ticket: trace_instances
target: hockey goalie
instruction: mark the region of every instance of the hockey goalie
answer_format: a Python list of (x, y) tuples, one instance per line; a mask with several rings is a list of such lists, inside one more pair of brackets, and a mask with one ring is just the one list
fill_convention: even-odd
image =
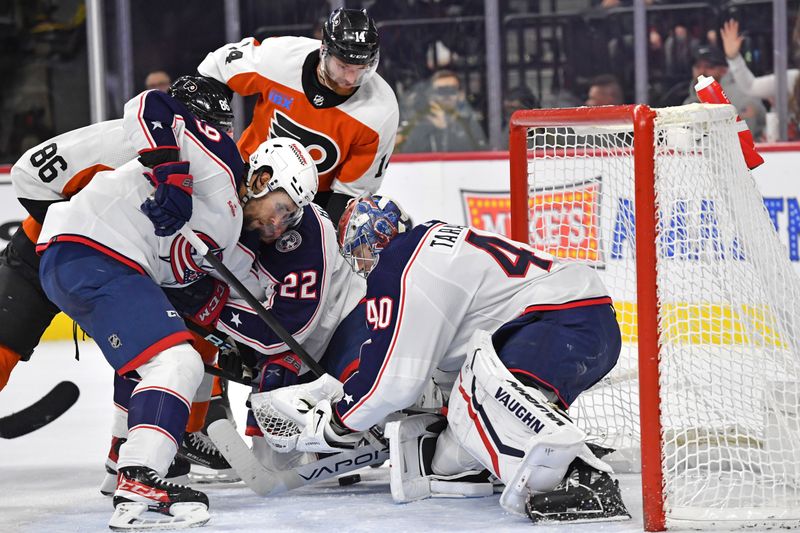
[[(397, 503), (435, 496), (486, 496), (503, 486), (500, 504), (513, 513), (526, 514), (534, 521), (596, 521), (630, 519), (610, 469), (587, 445), (585, 436), (565, 413), (576, 397), (606, 375), (616, 363), (621, 347), (620, 333), (608, 292), (592, 268), (576, 263), (565, 263), (502, 236), (434, 220), (414, 227), (396, 203), (382, 196), (363, 196), (350, 203), (339, 224), (340, 249), (355, 271), (368, 278), (363, 319), (369, 328), (368, 338), (360, 345), (357, 370), (343, 384), (327, 374), (310, 383), (291, 386), (251, 397), (255, 411), (281, 413), (287, 423), (261, 428), (275, 451), (348, 454), (378, 440), (375, 428), (384, 428), (391, 455), (391, 491)], [(433, 380), (448, 376), (453, 379), (445, 416), (420, 412), (398, 419), (396, 413), (412, 407)]]

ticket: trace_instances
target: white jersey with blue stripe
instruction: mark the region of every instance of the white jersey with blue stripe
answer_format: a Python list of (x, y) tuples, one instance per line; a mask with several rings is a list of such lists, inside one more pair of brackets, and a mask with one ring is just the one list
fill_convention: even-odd
[(358, 371), (344, 383), (345, 397), (336, 406), (340, 419), (353, 430), (366, 430), (392, 412), (412, 405), (435, 371), (451, 372), (460, 369), (466, 356), (467, 343), (476, 329), (494, 332), (502, 325), (528, 312), (561, 309), (611, 302), (607, 290), (594, 270), (583, 264), (558, 262), (554, 257), (499, 235), (461, 226), (432, 221), (414, 228), (411, 232), (397, 236), (381, 254), (377, 265), (368, 278), (366, 300), (366, 319), (371, 332), (370, 340), (362, 347)]
[[(156, 237), (152, 222), (140, 210), (141, 203), (153, 193), (153, 186), (143, 174), (148, 170), (135, 159), (114, 170), (98, 173), (86, 187), (69, 202), (56, 203), (50, 207), (36, 248), (41, 252), (52, 242), (79, 242), (105, 253), (147, 275), (162, 286), (177, 287), (188, 285), (211, 272), (211, 268), (179, 233), (166, 237)], [(243, 222), (242, 209), (236, 193), (245, 167), (233, 140), (190, 114), (178, 101), (159, 91), (145, 91), (126, 104), (123, 125), (126, 137), (137, 153), (169, 146), (177, 147), (182, 159), (190, 162), (190, 172), (194, 178), (192, 198), (193, 212), (188, 224), (240, 279), (247, 280), (253, 258), (238, 242)]]

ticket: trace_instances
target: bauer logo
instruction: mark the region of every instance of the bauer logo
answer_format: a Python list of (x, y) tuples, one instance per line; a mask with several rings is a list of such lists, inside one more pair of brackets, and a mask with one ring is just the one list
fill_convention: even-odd
[[(590, 182), (575, 183), (560, 187), (533, 191), (529, 199), (529, 220), (530, 242), (533, 247), (562, 259), (578, 259), (601, 267), (599, 216), (601, 184), (599, 178)], [(475, 192), (461, 190), (462, 198), (468, 224), (472, 227), (510, 236), (510, 197), (508, 192)]]

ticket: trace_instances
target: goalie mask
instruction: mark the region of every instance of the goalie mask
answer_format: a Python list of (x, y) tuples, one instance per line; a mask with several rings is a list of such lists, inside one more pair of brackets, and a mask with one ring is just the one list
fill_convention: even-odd
[(185, 105), (194, 116), (210, 124), (229, 136), (233, 130), (233, 113), (230, 100), (221, 84), (203, 76), (182, 76), (175, 81), (168, 90), (168, 94)]
[(412, 225), (410, 219), (396, 203), (388, 198), (378, 195), (357, 197), (350, 201), (339, 222), (338, 234), (341, 253), (356, 272), (367, 277), (377, 264), (380, 253), (394, 237), (411, 229)]
[(320, 52), (320, 62), (323, 75), (341, 87), (352, 88), (363, 84), (375, 73), (379, 60), (379, 39), (375, 23), (365, 10), (339, 8), (333, 11), (323, 26), (322, 46)]
[[(289, 227), (295, 226), (301, 219), (304, 207), (313, 201), (318, 189), (318, 178), (316, 166), (310, 154), (300, 143), (291, 138), (277, 137), (264, 142), (249, 156), (249, 166), (246, 181), (246, 196), (241, 200), (243, 204), (252, 199), (261, 198), (273, 191), (284, 190), (298, 207), (289, 217), (287, 223)], [(264, 171), (269, 172), (271, 176), (264, 186), (259, 186), (258, 178)]]

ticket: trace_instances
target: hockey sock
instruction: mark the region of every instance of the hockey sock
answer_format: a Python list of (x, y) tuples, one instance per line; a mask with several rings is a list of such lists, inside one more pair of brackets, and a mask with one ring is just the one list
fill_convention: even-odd
[(189, 418), (187, 423), (186, 432), (191, 433), (199, 431), (203, 429), (208, 411), (210, 401), (205, 401), (201, 402), (192, 402)]
[(8, 348), (0, 344), (0, 391), (4, 388), (9, 380), (10, 374), (16, 365), (21, 359), (20, 355)]
[(203, 377), (203, 365), (199, 354), (187, 344), (181, 344), (165, 350), (137, 369), (142, 379), (131, 396), (128, 414), (128, 440), (120, 451), (119, 468), (126, 466), (146, 466), (156, 470), (161, 475), (165, 474), (182, 440), (188, 419), (191, 401)]

